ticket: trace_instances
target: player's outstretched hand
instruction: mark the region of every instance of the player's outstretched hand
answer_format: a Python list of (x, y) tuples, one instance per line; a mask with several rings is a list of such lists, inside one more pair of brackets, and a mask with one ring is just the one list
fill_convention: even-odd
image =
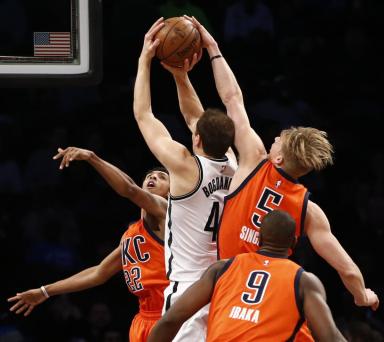
[(69, 167), (70, 162), (74, 161), (75, 160), (86, 160), (90, 159), (93, 153), (92, 151), (75, 147), (68, 147), (64, 149), (58, 147), (58, 154), (56, 154), (53, 158), (53, 159), (57, 159), (62, 158), (59, 169), (63, 169), (65, 167)]
[(358, 305), (360, 304), (356, 303), (358, 306), (370, 306), (372, 310), (376, 311), (379, 306), (379, 299), (375, 292), (368, 288), (365, 289), (366, 296), (367, 302), (362, 305)]
[(24, 316), (28, 316), (36, 306), (42, 303), (47, 299), (44, 295), (40, 289), (32, 289), (21, 293), (17, 293), (16, 296), (8, 298), (7, 302), (16, 302), (10, 309), (10, 311), (19, 314), (24, 312)]
[(184, 76), (190, 71), (193, 69), (196, 64), (200, 61), (202, 55), (202, 51), (201, 49), (199, 53), (194, 53), (193, 58), (192, 56), (192, 60), (190, 63), (189, 59), (185, 59), (184, 62), (183, 67), (179, 68), (180, 67), (174, 67), (170, 66), (163, 62), (161, 62), (161, 65), (167, 70), (175, 77), (179, 77)]
[(154, 38), (159, 30), (164, 26), (164, 19), (165, 18), (161, 17), (154, 23), (146, 34), (145, 33), (143, 48), (142, 47), (141, 57), (152, 59), (155, 55), (158, 44), (159, 46), (160, 40), (158, 39), (154, 39)]
[(209, 48), (207, 47), (211, 46), (217, 45), (217, 43), (213, 37), (198, 20), (194, 17), (190, 17), (186, 15), (184, 15), (184, 17), (192, 22), (196, 27), (201, 35), (202, 45), (205, 48)]

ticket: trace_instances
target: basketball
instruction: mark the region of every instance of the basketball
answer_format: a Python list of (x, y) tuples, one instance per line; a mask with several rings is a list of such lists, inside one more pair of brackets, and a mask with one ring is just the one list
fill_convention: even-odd
[(173, 17), (165, 20), (163, 28), (156, 34), (155, 38), (160, 40), (160, 43), (156, 51), (156, 57), (168, 65), (175, 67), (182, 67), (184, 63), (184, 60), (188, 58), (191, 62), (194, 53), (198, 53), (201, 49), (201, 40), (200, 33), (191, 21), (183, 17)]

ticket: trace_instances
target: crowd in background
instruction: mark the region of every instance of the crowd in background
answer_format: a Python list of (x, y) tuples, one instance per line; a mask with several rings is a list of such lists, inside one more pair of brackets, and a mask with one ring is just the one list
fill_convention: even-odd
[[(59, 170), (59, 163), (52, 159), (58, 147), (75, 146), (91, 149), (104, 159), (118, 166), (141, 184), (143, 172), (158, 164), (146, 147), (133, 118), (133, 85), (144, 34), (158, 16), (194, 15), (212, 32), (239, 81), (252, 125), (269, 147), (280, 129), (294, 125), (312, 126), (327, 131), (335, 149), (335, 165), (318, 174), (314, 173), (301, 179), (311, 192), (313, 201), (319, 203), (329, 218), (334, 233), (362, 271), (367, 284), (382, 299), (384, 295), (379, 251), (384, 242), (384, 160), (382, 131), (384, 110), (382, 91), (383, 69), (383, 41), (380, 33), (384, 24), (384, 2), (377, 0), (304, 0), (171, 1), (110, 0), (103, 3), (103, 43), (104, 77), (100, 85), (91, 87), (6, 89), (0, 90), (0, 234), (1, 282), (0, 341), (89, 341), (112, 342), (126, 341), (129, 323), (137, 309), (136, 299), (128, 294), (122, 273), (101, 287), (79, 293), (52, 298), (36, 308), (29, 318), (17, 317), (8, 311), (6, 299), (17, 292), (47, 284), (98, 263), (117, 246), (128, 224), (139, 217), (140, 210), (113, 192), (93, 169), (84, 162), (72, 163), (68, 169)], [(340, 329), (350, 341), (384, 341), (384, 317), (382, 308), (377, 312), (356, 307), (334, 270), (315, 254), (304, 238), (293, 255), (306, 270), (316, 273), (325, 284), (329, 304)], [(171, 75), (154, 60), (152, 79), (153, 112), (166, 124), (175, 140), (190, 145), (189, 134), (179, 112), (176, 91)], [(215, 89), (209, 60), (205, 54), (189, 75), (204, 106), (223, 108)], [(0, 0), (0, 11), (22, 2)], [(28, 31), (28, 20), (25, 14), (22, 28)]]

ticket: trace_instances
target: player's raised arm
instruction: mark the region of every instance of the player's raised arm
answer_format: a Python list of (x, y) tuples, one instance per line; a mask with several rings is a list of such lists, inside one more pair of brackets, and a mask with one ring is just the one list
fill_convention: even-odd
[(139, 59), (137, 75), (134, 90), (134, 104), (133, 106), (135, 118), (142, 134), (150, 150), (161, 163), (170, 171), (182, 167), (185, 159), (190, 156), (189, 151), (182, 145), (173, 140), (165, 126), (153, 115), (151, 105), (150, 80), (150, 71), (152, 58), (154, 57), (156, 49), (159, 44), (159, 40), (154, 38), (156, 34), (163, 26), (163, 18), (158, 19), (146, 34), (144, 40), (143, 48)]
[(24, 313), (24, 316), (28, 316), (36, 306), (42, 303), (52, 296), (62, 294), (76, 292), (101, 285), (122, 269), (120, 251), (120, 247), (118, 247), (105, 258), (99, 265), (88, 268), (70, 277), (42, 287), (25, 291), (17, 294), (13, 297), (8, 298), (8, 302), (17, 302), (9, 310), (17, 314)]
[(260, 138), (251, 127), (249, 121), (244, 105), (242, 92), (233, 73), (222, 54), (217, 43), (210, 33), (194, 18), (191, 19), (198, 29), (201, 35), (203, 47), (207, 49), (211, 61), (217, 90), (221, 99), (227, 110), (228, 115), (234, 122), (236, 131), (235, 138), (235, 145), (239, 153), (239, 167), (250, 165), (250, 167), (256, 166), (262, 159), (266, 157), (266, 151), (263, 143)]
[(131, 177), (115, 166), (100, 158), (97, 154), (92, 151), (75, 147), (68, 147), (64, 149), (59, 148), (57, 153), (52, 159), (58, 159), (62, 158), (60, 164), (60, 169), (62, 169), (69, 166), (72, 161), (81, 160), (88, 162), (106, 181), (120, 196), (127, 198), (139, 207), (143, 209), (152, 215), (160, 217), (165, 217), (167, 203), (165, 199), (149, 192), (143, 189), (135, 183)]
[(375, 311), (379, 305), (379, 300), (377, 295), (372, 290), (365, 288), (364, 280), (361, 271), (331, 232), (330, 225), (325, 214), (320, 207), (309, 200), (305, 223), (305, 231), (315, 251), (333, 267), (337, 271), (345, 286), (352, 295), (357, 306), (369, 306)]
[(329, 307), (326, 302), (325, 289), (321, 282), (313, 273), (303, 272), (300, 281), (300, 293), (303, 300), (303, 306), (304, 314), (307, 320), (312, 333), (317, 341), (322, 342), (346, 342), (346, 340), (340, 332), (334, 321)]
[(162, 66), (172, 74), (174, 78), (176, 84), (179, 104), (180, 110), (183, 116), (188, 127), (192, 133), (196, 133), (195, 132), (196, 123), (203, 113), (204, 109), (198, 96), (189, 78), (188, 73), (201, 58), (201, 53), (198, 55), (196, 52), (193, 56), (191, 63), (189, 59), (185, 59), (184, 64), (182, 68), (173, 67), (166, 64), (162, 62)]

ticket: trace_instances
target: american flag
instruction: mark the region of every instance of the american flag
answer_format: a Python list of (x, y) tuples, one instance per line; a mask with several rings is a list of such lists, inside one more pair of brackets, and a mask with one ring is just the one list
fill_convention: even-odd
[(71, 57), (71, 36), (70, 32), (34, 32), (34, 56), (50, 56)]

